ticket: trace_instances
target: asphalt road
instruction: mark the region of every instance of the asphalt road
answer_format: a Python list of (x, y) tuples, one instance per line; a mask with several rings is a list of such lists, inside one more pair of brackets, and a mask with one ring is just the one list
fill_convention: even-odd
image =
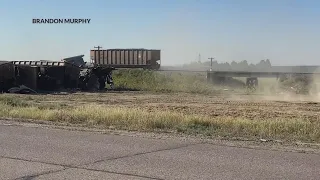
[(87, 179), (196, 179), (297, 179), (320, 179), (320, 154), (312, 154), (242, 148), (223, 146), (200, 142), (176, 139), (157, 139), (104, 134), (92, 132), (74, 131), (39, 127), (13, 126), (0, 124), (0, 180), (20, 179), (31, 180), (46, 179), (74, 179), (78, 180)]

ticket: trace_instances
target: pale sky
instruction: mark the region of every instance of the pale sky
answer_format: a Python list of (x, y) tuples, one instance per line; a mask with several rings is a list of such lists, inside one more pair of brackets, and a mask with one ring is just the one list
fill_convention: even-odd
[[(0, 60), (59, 60), (66, 57), (84, 54), (86, 61), (90, 59), (89, 53), (92, 48), (99, 45), (105, 48), (146, 48), (162, 50), (161, 65), (171, 65), (187, 63), (196, 60), (200, 52), (203, 61), (212, 56), (220, 62), (226, 62), (246, 60), (250, 63), (256, 63), (263, 59), (269, 59), (273, 65), (320, 65), (318, 58), (320, 57), (320, 1), (303, 0), (271, 0), (267, 1), (247, 0), (164, 0), (123, 0), (111, 1), (103, 0), (80, 1), (18, 0), (14, 1), (0, 0), (0, 19), (1, 23), (0, 46)], [(32, 24), (32, 18), (91, 18), (90, 24)]]

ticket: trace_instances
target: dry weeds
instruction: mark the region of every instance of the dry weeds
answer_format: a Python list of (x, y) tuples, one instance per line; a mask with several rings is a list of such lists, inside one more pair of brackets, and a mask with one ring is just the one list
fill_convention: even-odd
[(114, 128), (126, 130), (151, 131), (172, 131), (191, 134), (202, 134), (208, 136), (259, 138), (271, 139), (294, 140), (300, 140), (306, 142), (320, 142), (320, 106), (317, 102), (305, 101), (301, 101), (302, 96), (297, 99), (293, 99), (290, 101), (274, 101), (280, 98), (275, 96), (270, 97), (255, 95), (204, 95), (183, 93), (169, 94), (154, 94), (138, 92), (126, 93), (108, 93), (94, 94), (86, 93), (67, 95), (0, 95), (0, 116), (4, 118), (20, 118), (45, 120), (57, 122), (65, 122), (75, 124), (84, 124), (90, 126), (97, 125), (106, 128)]

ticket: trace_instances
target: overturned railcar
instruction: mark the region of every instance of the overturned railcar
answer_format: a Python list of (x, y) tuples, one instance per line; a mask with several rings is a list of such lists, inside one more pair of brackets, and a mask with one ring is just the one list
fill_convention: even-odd
[(102, 66), (102, 67), (96, 64), (89, 66), (83, 59), (84, 55), (78, 55), (80, 56), (75, 56), (67, 58), (64, 58), (63, 61), (64, 61), (77, 66), (81, 68), (81, 70), (79, 76), (79, 83), (78, 85), (79, 89), (86, 91), (91, 90), (102, 90), (106, 88), (106, 83), (110, 85), (111, 88), (113, 88), (112, 71), (116, 69), (111, 67), (106, 66)]
[(0, 92), (5, 92), (10, 88), (15, 85), (15, 68), (12, 62), (6, 61), (0, 61)]
[(50, 61), (14, 61), (12, 62), (15, 67), (16, 71), (16, 80), (17, 84), (26, 86), (32, 89), (37, 90), (50, 91), (54, 90), (67, 89), (71, 89), (78, 88), (78, 85), (80, 69), (78, 66), (66, 62)]
[(80, 56), (76, 56), (65, 58), (62, 60), (66, 62), (67, 62), (67, 63), (75, 65), (79, 67), (83, 67), (87, 64), (86, 63), (83, 58), (85, 56), (83, 55), (78, 55)]
[(90, 53), (91, 59), (93, 64), (105, 67), (122, 68), (140, 68), (158, 70), (160, 67), (161, 54), (161, 50), (151, 49), (108, 49), (106, 50), (91, 50)]

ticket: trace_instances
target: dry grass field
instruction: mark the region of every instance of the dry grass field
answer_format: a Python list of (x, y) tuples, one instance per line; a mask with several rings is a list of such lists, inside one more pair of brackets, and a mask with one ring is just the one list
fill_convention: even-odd
[(0, 94), (0, 118), (44, 120), (52, 122), (73, 124), (110, 129), (141, 131), (155, 131), (186, 134), (200, 135), (217, 138), (230, 138), (265, 139), (289, 141), (320, 142), (320, 98), (285, 93), (281, 94), (270, 94), (267, 88), (274, 87), (275, 80), (265, 80), (260, 83), (260, 88), (257, 93), (247, 93), (242, 89), (230, 89), (225, 92), (225, 88), (206, 83), (205, 74), (157, 73), (133, 70), (128, 72), (122, 71), (115, 73), (114, 80), (118, 88), (125, 88), (137, 89), (141, 91), (121, 92), (83, 93), (48, 95), (34, 95)]
[(0, 95), (0, 114), (2, 118), (13, 118), (45, 120), (55, 122), (60, 122), (74, 124), (80, 124), (88, 126), (97, 126), (103, 128), (144, 131), (161, 131), (191, 134), (199, 134), (207, 136), (228, 138), (239, 137), (253, 139), (267, 139), (292, 141), (316, 142), (320, 142), (320, 103), (308, 101), (302, 101), (296, 97), (287, 102), (288, 97), (281, 96), (277, 97), (270, 97), (258, 95), (236, 95), (228, 94), (206, 95), (187, 93), (161, 93), (139, 92), (107, 92), (103, 93), (80, 93), (65, 95)]

